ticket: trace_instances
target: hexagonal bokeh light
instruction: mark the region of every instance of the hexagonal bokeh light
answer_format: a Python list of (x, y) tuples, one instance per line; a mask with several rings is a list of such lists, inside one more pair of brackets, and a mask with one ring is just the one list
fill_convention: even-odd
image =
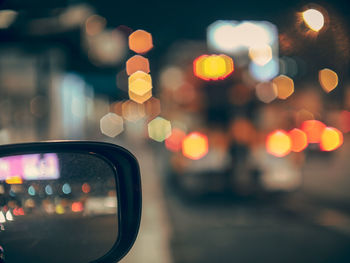
[(268, 135), (266, 141), (266, 148), (267, 152), (277, 157), (283, 157), (290, 153), (292, 144), (291, 140), (289, 136), (285, 131), (281, 130), (276, 130)]
[(322, 151), (331, 151), (335, 150), (340, 147), (343, 143), (343, 135), (338, 129), (331, 127), (326, 127), (323, 131), (321, 136), (320, 147)]
[(281, 75), (273, 79), (273, 83), (276, 85), (277, 89), (277, 95), (279, 99), (286, 99), (293, 94), (294, 90), (294, 83), (292, 79), (287, 76), (283, 75)]
[(198, 132), (192, 132), (183, 139), (182, 146), (182, 152), (184, 156), (190, 159), (196, 160), (200, 159), (205, 156), (208, 152), (208, 140), (207, 136)]
[(153, 43), (152, 36), (149, 32), (142, 30), (135, 30), (129, 37), (129, 48), (133, 51), (137, 53), (143, 54), (146, 53), (153, 48)]
[(143, 71), (141, 72), (149, 73), (150, 71), (149, 60), (146, 58), (142, 56), (138, 55), (134, 55), (134, 56), (127, 60), (126, 65), (126, 71), (128, 75), (132, 75), (134, 73), (138, 71)]
[(110, 112), (103, 116), (100, 121), (100, 129), (103, 134), (110, 137), (115, 137), (123, 131), (123, 119), (119, 116), (117, 114), (113, 113)]
[(160, 100), (154, 97), (152, 97), (144, 103), (145, 107), (145, 111), (146, 115), (149, 119), (153, 119), (158, 116), (161, 112), (161, 107)]
[(138, 71), (134, 73), (129, 77), (129, 95), (130, 99), (136, 102), (141, 104), (148, 100), (148, 99), (152, 97), (152, 80), (150, 75), (146, 73), (141, 71)]
[(264, 83), (259, 83), (256, 87), (256, 95), (260, 101), (264, 102), (265, 103), (269, 103), (276, 99), (278, 94), (276, 85), (272, 82), (262, 82)]
[(122, 110), (123, 118), (129, 121), (134, 122), (138, 121), (139, 120), (145, 116), (145, 108), (143, 104), (140, 104), (130, 100), (126, 101), (122, 104)]
[(295, 128), (288, 133), (288, 134), (291, 140), (291, 151), (296, 152), (300, 152), (304, 150), (308, 145), (307, 137), (306, 133), (299, 129)]
[(170, 135), (171, 137), (172, 130), (170, 121), (167, 120), (161, 117), (156, 117), (156, 118), (149, 122), (148, 125), (148, 134), (150, 138), (156, 141), (161, 142), (168, 138)]
[(198, 77), (204, 80), (215, 80), (224, 79), (234, 71), (234, 67), (232, 58), (225, 55), (203, 55), (194, 60), (193, 64), (194, 74)]

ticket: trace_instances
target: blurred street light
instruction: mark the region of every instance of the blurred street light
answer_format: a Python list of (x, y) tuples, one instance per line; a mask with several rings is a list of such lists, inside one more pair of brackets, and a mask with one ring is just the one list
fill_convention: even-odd
[(332, 70), (325, 68), (327, 69), (320, 70), (319, 73), (319, 81), (323, 89), (328, 93), (330, 92), (337, 87), (338, 83), (338, 77), (337, 73)]
[(4, 29), (9, 27), (15, 20), (18, 14), (16, 11), (10, 10), (1, 10), (0, 13), (0, 29)]
[(303, 16), (304, 21), (308, 27), (312, 30), (316, 32), (320, 31), (323, 28), (324, 24), (324, 18), (323, 14), (319, 11), (315, 9), (308, 9), (302, 13), (302, 18)]
[(148, 128), (148, 134), (150, 138), (156, 141), (161, 142), (168, 138), (171, 134), (172, 132), (171, 125), (170, 121), (167, 120), (161, 117), (157, 117), (150, 122), (149, 121)]
[(283, 157), (290, 153), (292, 145), (292, 142), (289, 136), (285, 131), (281, 130), (276, 130), (268, 135), (266, 141), (266, 148), (267, 152), (275, 156), (279, 157)]

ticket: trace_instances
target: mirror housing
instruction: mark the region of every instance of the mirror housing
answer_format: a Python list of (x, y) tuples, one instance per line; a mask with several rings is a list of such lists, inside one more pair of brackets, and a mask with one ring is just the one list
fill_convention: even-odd
[(0, 158), (9, 156), (18, 155), (45, 153), (64, 153), (71, 152), (95, 154), (106, 159), (112, 166), (115, 172), (115, 179), (117, 188), (118, 228), (118, 237), (112, 248), (102, 257), (93, 261), (95, 263), (101, 263), (114, 262), (118, 261), (126, 255), (131, 248), (136, 239), (139, 228), (141, 216), (141, 183), (139, 166), (137, 160), (130, 152), (123, 148), (113, 144), (101, 142), (79, 141), (55, 141), (53, 142), (44, 142), (30, 143), (6, 145), (0, 146)]

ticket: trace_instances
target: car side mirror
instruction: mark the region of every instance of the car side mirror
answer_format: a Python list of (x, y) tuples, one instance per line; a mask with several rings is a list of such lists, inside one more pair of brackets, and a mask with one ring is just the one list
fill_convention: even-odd
[(0, 146), (0, 262), (10, 262), (63, 263), (90, 262), (103, 263), (118, 261), (128, 253), (136, 238), (139, 227), (141, 215), (141, 186), (139, 166), (137, 161), (133, 155), (122, 147), (113, 144), (98, 142), (70, 141), (48, 142), (17, 144)]

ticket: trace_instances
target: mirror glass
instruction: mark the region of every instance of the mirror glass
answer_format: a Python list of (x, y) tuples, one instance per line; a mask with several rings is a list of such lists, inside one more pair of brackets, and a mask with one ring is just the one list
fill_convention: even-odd
[(29, 262), (44, 263), (51, 262), (89, 262), (101, 257), (109, 251), (117, 240), (118, 231), (117, 202), (115, 171), (108, 161), (102, 157), (91, 153), (48, 153), (8, 156), (0, 158), (0, 247), (0, 258), (4, 257), (6, 263)]

